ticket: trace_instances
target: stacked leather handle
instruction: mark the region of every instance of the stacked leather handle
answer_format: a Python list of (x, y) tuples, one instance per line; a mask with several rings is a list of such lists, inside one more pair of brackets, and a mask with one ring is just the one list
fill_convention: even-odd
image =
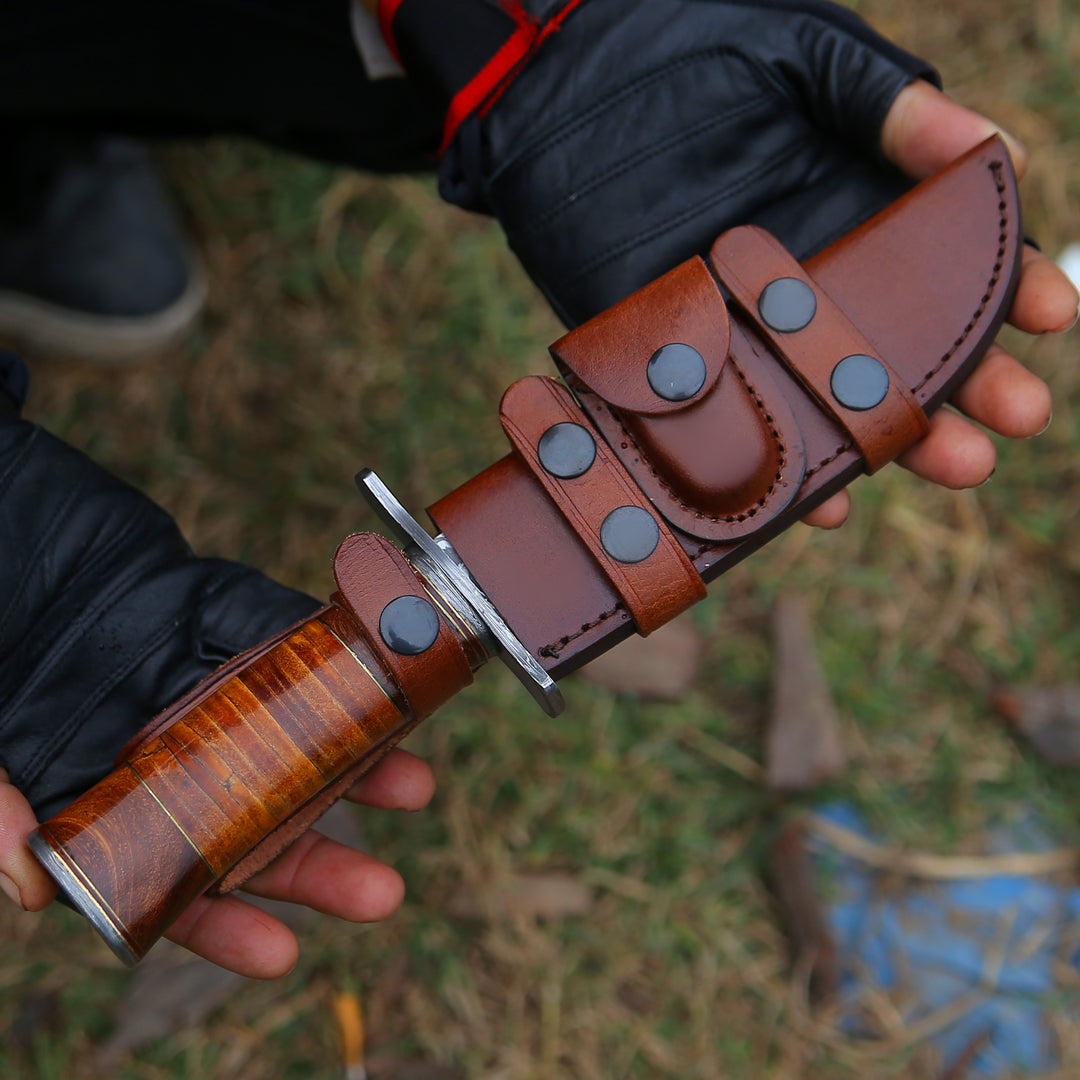
[[(512, 452), (430, 508), (430, 515), (542, 676), (561, 677), (635, 630), (646, 635), (701, 598), (709, 581), (864, 471), (876, 471), (927, 432), (927, 414), (943, 403), (988, 347), (1009, 309), (1019, 274), (1021, 234), (1015, 182), (1004, 144), (994, 138), (801, 267), (773, 238), (754, 228), (733, 229), (717, 240), (707, 260), (694, 258), (559, 340), (551, 350), (566, 383), (534, 376), (514, 384), (503, 398), (501, 418)], [(495, 649), (418, 558), (409, 559), (383, 538), (361, 533), (344, 541), (334, 562), (339, 594), (313, 618), (232, 662), (156, 720), (122, 755), (117, 770), (33, 835), (32, 849), (122, 958), (133, 963), (201, 891), (233, 889), (275, 855), (421, 719), (463, 688)]]

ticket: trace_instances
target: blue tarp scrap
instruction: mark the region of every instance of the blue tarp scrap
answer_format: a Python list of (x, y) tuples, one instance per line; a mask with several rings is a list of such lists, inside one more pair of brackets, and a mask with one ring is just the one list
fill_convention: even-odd
[[(1074, 1014), (1080, 1001), (1080, 889), (1033, 877), (999, 876), (953, 881), (919, 881), (887, 874), (831, 847), (824, 838), (812, 833), (812, 849), (830, 929), (835, 939), (841, 972), (839, 1011), (841, 1028), (853, 1036), (881, 1037), (888, 1032), (879, 1007), (882, 1000), (908, 1033), (922, 1032), (937, 1048), (945, 1067), (972, 1053), (965, 1075), (988, 1077), (1015, 1075), (1034, 1077), (1053, 1071), (1060, 1065), (1053, 1017)], [(998, 851), (1045, 849), (1045, 838), (1031, 822), (995, 835)], [(873, 840), (862, 818), (848, 805), (832, 805), (817, 812), (828, 821)]]

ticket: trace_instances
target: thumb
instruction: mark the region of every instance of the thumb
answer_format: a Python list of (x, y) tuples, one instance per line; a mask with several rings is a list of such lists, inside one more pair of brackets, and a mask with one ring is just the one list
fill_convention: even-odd
[(46, 907), (56, 895), (56, 887), (49, 876), (31, 854), (25, 842), (26, 835), (38, 825), (35, 816), (25, 797), (8, 782), (8, 774), (0, 767), (0, 889), (26, 910), (35, 911)]
[(1022, 175), (1026, 166), (1026, 152), (1020, 142), (988, 119), (958, 104), (928, 82), (916, 80), (902, 90), (888, 112), (881, 131), (881, 146), (885, 157), (914, 179), (922, 179), (939, 170), (992, 135), (999, 134), (1006, 141), (1018, 177)]

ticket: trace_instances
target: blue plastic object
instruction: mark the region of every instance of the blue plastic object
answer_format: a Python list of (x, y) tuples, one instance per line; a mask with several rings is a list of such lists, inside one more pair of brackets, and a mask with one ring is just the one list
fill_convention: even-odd
[[(1054, 1010), (1075, 1008), (1080, 977), (1062, 979), (1061, 973), (1076, 971), (1080, 957), (1080, 889), (1033, 877), (997, 876), (966, 880), (926, 882), (888, 875), (836, 850), (816, 836), (812, 844), (831, 930), (836, 941), (841, 969), (841, 1025), (851, 1035), (872, 1037), (883, 1034), (870, 1005), (871, 991), (886, 997), (908, 1028), (924, 1027), (947, 1069), (965, 1054), (971, 1055), (964, 1075), (986, 1077), (1017, 1075), (1036, 1077), (1058, 1067), (1058, 1052), (1050, 1018)], [(1047, 839), (1036, 823), (1029, 822), (994, 834), (998, 850), (1042, 850)], [(846, 805), (830, 805), (817, 812), (827, 820), (873, 840), (858, 812)]]

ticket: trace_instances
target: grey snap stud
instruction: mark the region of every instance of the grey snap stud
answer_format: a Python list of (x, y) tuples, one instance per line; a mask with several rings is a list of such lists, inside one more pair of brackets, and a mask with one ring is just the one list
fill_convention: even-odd
[(653, 516), (643, 508), (632, 505), (625, 505), (617, 508), (609, 513), (601, 525), (601, 542), (607, 554), (618, 562), (627, 563), (638, 563), (649, 557), (659, 544), (659, 528)]
[(540, 438), (537, 449), (541, 465), (549, 474), (564, 479), (571, 479), (582, 475), (590, 469), (595, 459), (596, 451), (595, 441), (589, 432), (581, 425), (570, 422), (563, 422), (550, 426)]
[(647, 379), (654, 392), (663, 399), (674, 402), (688, 400), (698, 393), (706, 380), (706, 364), (700, 353), (694, 347), (681, 343), (670, 343), (656, 351), (647, 363)]
[(418, 596), (404, 595), (388, 603), (382, 611), (379, 622), (380, 635), (387, 646), (397, 653), (410, 656), (421, 654), (433, 645), (439, 634), (439, 616), (431, 603)]
[(840, 404), (852, 410), (861, 411), (873, 408), (885, 398), (889, 387), (889, 376), (883, 364), (874, 357), (863, 354), (852, 354), (841, 360), (833, 370), (830, 381), (830, 387), (833, 395)]
[(803, 329), (812, 321), (816, 312), (816, 298), (814, 292), (806, 283), (796, 278), (787, 277), (774, 280), (763, 289), (758, 300), (759, 313), (764, 323), (776, 332), (789, 333)]

